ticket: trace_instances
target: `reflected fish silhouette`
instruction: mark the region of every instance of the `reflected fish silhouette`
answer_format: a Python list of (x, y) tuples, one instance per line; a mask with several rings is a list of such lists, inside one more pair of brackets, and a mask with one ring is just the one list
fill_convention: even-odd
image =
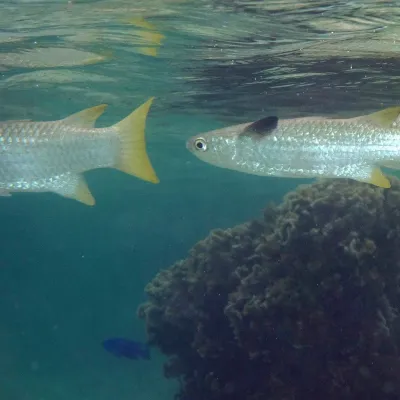
[(53, 192), (65, 197), (77, 200), (87, 205), (94, 205), (95, 201), (88, 188), (82, 173), (97, 168), (114, 168), (149, 182), (158, 183), (159, 181), (147, 155), (145, 140), (145, 122), (153, 99), (152, 97), (124, 119), (114, 125), (104, 128), (94, 128), (95, 121), (104, 111), (107, 105), (101, 105), (78, 112), (60, 120), (40, 122), (22, 120), (0, 122), (0, 196), (10, 196), (10, 192)]
[(136, 51), (144, 55), (156, 57), (164, 39), (165, 39), (165, 36), (159, 32), (155, 25), (151, 24), (143, 17), (137, 17), (126, 20), (128, 21), (126, 22), (140, 29), (135, 32), (139, 39), (136, 44)]
[(102, 343), (104, 348), (109, 352), (118, 357), (123, 357), (131, 359), (143, 359), (150, 360), (150, 352), (149, 348), (146, 344), (136, 341), (128, 339), (122, 338), (111, 338), (106, 340)]
[(400, 169), (400, 107), (392, 107), (374, 113), (346, 119), (332, 119), (320, 117), (311, 117), (288, 119), (279, 119), (275, 116), (270, 116), (254, 122), (237, 125), (204, 133), (191, 138), (186, 142), (187, 149), (203, 161), (213, 165), (254, 175), (299, 178), (346, 178), (368, 183), (383, 188), (390, 188), (390, 183), (379, 167)]

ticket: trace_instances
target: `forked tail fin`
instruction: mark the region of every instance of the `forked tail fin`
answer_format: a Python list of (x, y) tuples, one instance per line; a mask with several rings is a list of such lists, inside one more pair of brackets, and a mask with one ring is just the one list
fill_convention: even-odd
[(154, 98), (152, 97), (121, 121), (114, 125), (120, 136), (121, 142), (121, 151), (118, 162), (115, 166), (115, 168), (149, 182), (156, 183), (160, 182), (151, 164), (146, 150), (145, 133), (145, 127), (147, 115)]

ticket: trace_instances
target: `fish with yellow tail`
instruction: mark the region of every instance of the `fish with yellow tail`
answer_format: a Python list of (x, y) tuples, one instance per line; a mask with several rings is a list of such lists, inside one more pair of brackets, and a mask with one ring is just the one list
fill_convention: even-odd
[(158, 31), (155, 25), (152, 24), (142, 17), (135, 17), (137, 18), (132, 18), (127, 21), (130, 24), (140, 29), (135, 32), (139, 39), (137, 43), (136, 51), (144, 55), (156, 57), (164, 39), (166, 37)]
[(382, 172), (381, 167), (400, 169), (400, 107), (392, 107), (374, 113), (346, 119), (317, 117), (308, 117), (289, 119), (279, 119), (275, 116), (270, 116), (251, 123), (246, 123), (212, 131), (192, 137), (187, 141), (186, 146), (195, 156), (207, 163), (220, 167), (256, 175), (297, 178), (346, 178), (371, 184), (383, 188), (390, 188), (390, 182)]
[(0, 196), (9, 196), (13, 192), (52, 192), (81, 202), (87, 205), (94, 205), (95, 201), (83, 176), (83, 172), (99, 168), (114, 168), (149, 182), (158, 183), (158, 178), (147, 155), (145, 139), (145, 127), (147, 115), (154, 98), (151, 98), (124, 119), (112, 126), (103, 128), (94, 128), (95, 122), (104, 111), (107, 105), (100, 105), (78, 112), (60, 120), (37, 122), (26, 120), (0, 122)]

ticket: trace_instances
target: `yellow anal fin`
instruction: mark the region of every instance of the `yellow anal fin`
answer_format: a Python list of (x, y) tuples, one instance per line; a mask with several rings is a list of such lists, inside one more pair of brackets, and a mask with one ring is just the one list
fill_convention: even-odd
[(88, 129), (93, 128), (96, 120), (102, 115), (105, 110), (107, 106), (105, 103), (100, 105), (85, 109), (79, 112), (72, 114), (61, 121), (66, 124)]
[(77, 184), (75, 188), (75, 191), (72, 198), (80, 202), (89, 206), (93, 206), (95, 204), (95, 200), (88, 187), (86, 182), (82, 176), (80, 176), (78, 180)]
[(91, 193), (83, 176), (81, 175), (68, 175), (65, 180), (63, 178), (63, 182), (62, 186), (57, 188), (58, 189), (53, 189), (54, 192), (59, 194), (64, 197), (76, 200), (86, 205), (91, 206), (95, 205), (95, 200)]
[(120, 136), (121, 149), (118, 162), (115, 166), (115, 168), (149, 182), (158, 183), (159, 180), (152, 166), (146, 151), (145, 132), (145, 127), (147, 115), (154, 98), (153, 97), (139, 107), (128, 116), (113, 126)]
[(383, 174), (380, 168), (376, 167), (371, 170), (371, 174), (369, 178), (364, 180), (359, 179), (361, 180), (358, 181), (363, 182), (371, 184), (381, 188), (390, 188), (391, 184), (387, 177)]

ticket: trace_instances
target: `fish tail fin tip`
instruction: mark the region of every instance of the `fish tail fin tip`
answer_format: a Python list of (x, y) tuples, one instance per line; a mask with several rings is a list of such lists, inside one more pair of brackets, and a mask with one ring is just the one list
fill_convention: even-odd
[(159, 183), (159, 180), (147, 154), (145, 136), (145, 128), (148, 111), (155, 97), (151, 97), (149, 100), (136, 109), (129, 115), (118, 123), (114, 125), (120, 136), (122, 145), (118, 163), (115, 166), (115, 168), (149, 182), (155, 183)]
[(108, 104), (100, 104), (100, 105), (85, 109), (69, 116), (63, 120), (65, 124), (72, 125), (84, 128), (93, 128), (96, 121), (104, 112)]

